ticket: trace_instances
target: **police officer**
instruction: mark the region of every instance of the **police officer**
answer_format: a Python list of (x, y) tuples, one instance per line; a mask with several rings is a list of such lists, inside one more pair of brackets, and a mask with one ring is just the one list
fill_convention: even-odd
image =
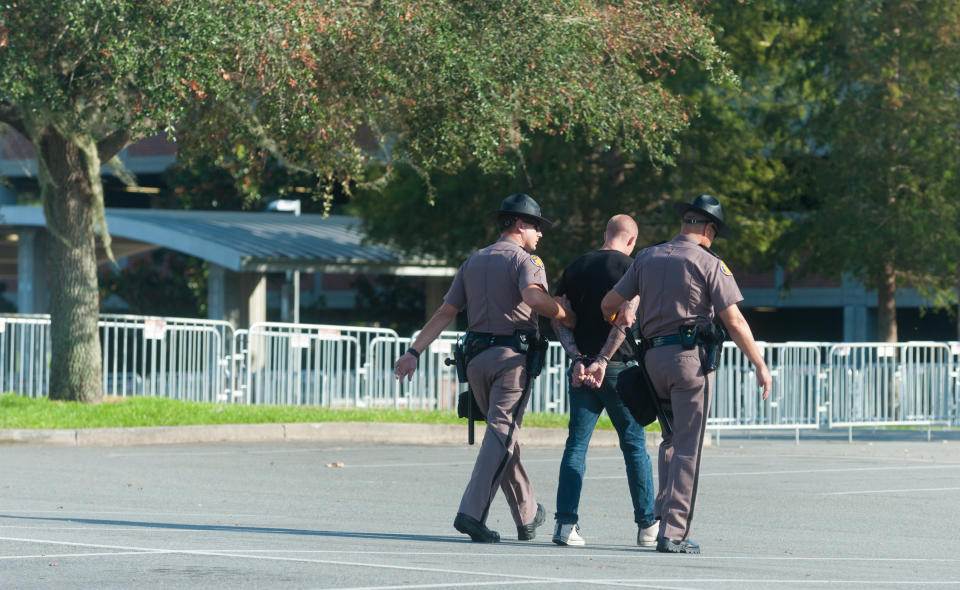
[(485, 410), (487, 426), (471, 477), (464, 493), (454, 523), (455, 528), (475, 542), (499, 542), (500, 535), (486, 526), (490, 505), (498, 488), (504, 492), (521, 540), (531, 540), (546, 517), (543, 506), (536, 502), (531, 481), (520, 459), (518, 435), (529, 392), (528, 355), (520, 352), (524, 343), (538, 339), (538, 314), (573, 324), (574, 317), (568, 306), (562, 305), (549, 295), (545, 268), (539, 257), (532, 254), (550, 221), (542, 217), (539, 205), (527, 194), (514, 194), (505, 198), (497, 211), (490, 214), (497, 222), (501, 237), (497, 242), (474, 253), (461, 265), (441, 305), (394, 367), (396, 378), (412, 378), (420, 355), (466, 305), (469, 330), (464, 339), (468, 358), (467, 377), (478, 406)]
[(700, 195), (690, 203), (676, 203), (673, 208), (682, 218), (681, 232), (670, 241), (641, 251), (630, 268), (600, 303), (605, 319), (616, 315), (615, 323), (623, 327), (631, 325), (634, 319), (626, 310), (630, 299), (639, 295), (637, 319), (647, 347), (645, 366), (657, 393), (672, 415), (673, 435), (665, 433), (659, 451), (658, 465), (659, 487), (655, 508), (660, 524), (657, 541), (657, 551), (668, 553), (700, 553), (700, 546), (689, 538), (696, 500), (701, 453), (714, 378), (703, 356), (712, 344), (702, 336), (708, 334), (714, 317), (718, 316), (736, 344), (754, 366), (763, 399), (769, 396), (771, 377), (749, 327), (738, 307), (743, 298), (729, 268), (708, 248), (717, 237), (729, 237), (730, 231), (724, 220), (721, 204), (711, 195)]

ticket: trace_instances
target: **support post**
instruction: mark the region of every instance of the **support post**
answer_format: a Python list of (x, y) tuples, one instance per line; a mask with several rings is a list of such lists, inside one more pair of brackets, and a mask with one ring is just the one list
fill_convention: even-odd
[(17, 309), (20, 314), (38, 314), (47, 313), (49, 308), (49, 294), (47, 278), (46, 249), (47, 231), (41, 228), (36, 229), (23, 229), (18, 233), (17, 294)]
[(246, 328), (255, 323), (266, 321), (266, 279), (264, 273), (250, 272), (235, 272), (210, 262), (208, 285), (208, 318), (229, 321), (235, 329)]

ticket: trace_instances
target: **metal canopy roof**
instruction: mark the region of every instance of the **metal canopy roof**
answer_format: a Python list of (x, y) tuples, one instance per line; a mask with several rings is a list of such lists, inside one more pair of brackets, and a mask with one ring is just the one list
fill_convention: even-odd
[[(272, 272), (294, 270), (309, 272), (378, 273), (423, 276), (452, 276), (457, 269), (437, 259), (405, 257), (391, 247), (365, 243), (358, 218), (342, 216), (299, 215), (280, 213), (107, 208), (106, 217), (115, 256), (122, 257), (161, 246), (212, 262), (234, 271)], [(16, 234), (16, 228), (44, 227), (46, 222), (39, 206), (2, 206), (0, 210), (0, 231)], [(6, 251), (17, 244), (8, 240), (0, 248), (0, 260), (16, 264), (16, 252)], [(106, 258), (101, 249), (97, 249), (102, 263)]]

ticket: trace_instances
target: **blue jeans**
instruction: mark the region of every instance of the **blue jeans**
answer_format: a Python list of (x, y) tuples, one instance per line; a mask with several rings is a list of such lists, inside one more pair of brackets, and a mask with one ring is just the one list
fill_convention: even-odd
[(646, 448), (645, 431), (632, 417), (616, 392), (616, 381), (620, 372), (626, 368), (624, 364), (611, 362), (607, 368), (603, 384), (599, 389), (580, 387), (570, 389), (570, 415), (568, 436), (560, 467), (555, 516), (558, 523), (578, 523), (578, 507), (583, 483), (587, 448), (600, 413), (605, 408), (617, 432), (626, 467), (627, 478), (634, 508), (634, 520), (642, 529), (652, 525), (656, 520), (654, 516), (654, 489), (651, 464)]

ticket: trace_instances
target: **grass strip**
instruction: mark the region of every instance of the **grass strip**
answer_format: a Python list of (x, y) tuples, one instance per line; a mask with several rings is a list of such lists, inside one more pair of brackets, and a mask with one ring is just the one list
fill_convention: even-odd
[[(54, 401), (44, 398), (29, 398), (10, 393), (0, 395), (0, 429), (59, 429), (266, 423), (319, 422), (389, 422), (439, 424), (466, 424), (466, 420), (458, 418), (453, 410), (327, 408), (312, 406), (239, 405), (181, 401), (162, 398), (145, 397), (105, 398), (101, 404), (85, 404), (74, 402)], [(524, 417), (524, 425), (530, 427), (567, 428), (568, 415), (529, 412)], [(597, 429), (612, 430), (613, 426), (606, 415), (602, 415), (597, 425)]]

